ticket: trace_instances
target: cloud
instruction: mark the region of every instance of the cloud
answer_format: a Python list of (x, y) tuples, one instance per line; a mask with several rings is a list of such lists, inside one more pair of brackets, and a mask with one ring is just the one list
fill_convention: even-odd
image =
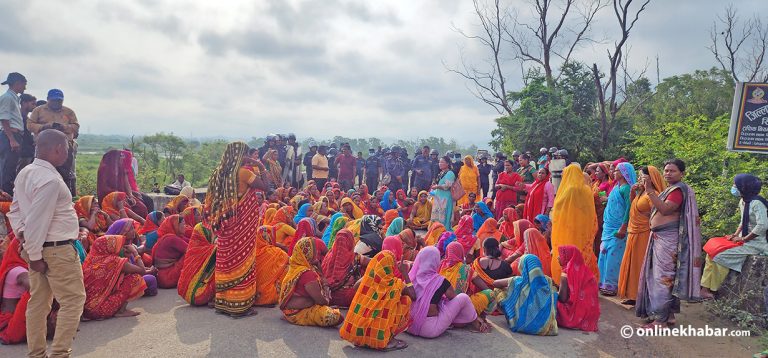
[(44, 20), (48, 22), (45, 26), (67, 26), (65, 19), (57, 18), (40, 19), (34, 12), (30, 11), (28, 1), (2, 1), (0, 5), (0, 39), (0, 52), (45, 56), (44, 55), (68, 56), (75, 55), (88, 50), (90, 45), (86, 37), (67, 38), (54, 31), (50, 32), (40, 31), (39, 21)]

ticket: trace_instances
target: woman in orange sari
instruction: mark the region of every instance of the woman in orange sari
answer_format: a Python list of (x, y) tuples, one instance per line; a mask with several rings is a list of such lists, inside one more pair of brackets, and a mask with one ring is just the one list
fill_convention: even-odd
[(514, 275), (518, 276), (522, 274), (519, 271), (519, 261), (522, 256), (526, 254), (536, 255), (542, 263), (542, 271), (547, 276), (551, 276), (551, 251), (547, 243), (546, 237), (536, 228), (530, 228), (525, 230), (523, 236), (524, 238), (523, 243), (514, 254), (507, 259), (514, 259), (511, 265)]
[[(618, 285), (618, 296), (624, 299), (623, 304), (634, 304), (637, 296), (639, 281), (650, 237), (650, 217), (653, 206), (648, 195), (644, 192), (645, 184), (643, 178), (633, 187), (628, 228), (628, 234), (625, 252), (621, 264)], [(650, 177), (654, 188), (659, 194), (667, 188), (667, 183), (658, 169), (652, 165), (643, 170)]]
[(130, 263), (128, 258), (120, 258), (120, 253), (123, 248), (125, 238), (120, 235), (107, 235), (99, 238), (95, 241), (83, 265), (83, 278), (86, 290), (86, 299), (83, 314), (85, 318), (99, 320), (114, 317), (137, 316), (139, 313), (127, 309), (127, 303), (142, 297), (147, 286), (142, 276), (146, 271), (143, 267), (137, 266)]
[(199, 306), (206, 305), (213, 300), (215, 293), (215, 282), (214, 275), (216, 255), (216, 246), (215, 239), (211, 231), (200, 223), (195, 226), (190, 239), (189, 245), (186, 252), (178, 281), (178, 286), (177, 290), (180, 296), (189, 304), (195, 306)]
[(260, 226), (256, 235), (256, 261), (255, 261), (257, 277), (256, 283), (257, 287), (257, 297), (254, 303), (257, 306), (274, 306), (278, 301), (279, 286), (287, 272), (289, 256), (285, 251), (275, 245), (275, 237), (276, 235), (274, 227), (268, 226)]
[(524, 235), (525, 231), (535, 226), (529, 221), (525, 219), (521, 219), (516, 221), (512, 223), (512, 236), (506, 241), (502, 242), (500, 246), (502, 251), (502, 257), (506, 259), (507, 258), (516, 253), (519, 253), (519, 250), (524, 249)]
[(184, 265), (185, 255), (188, 249), (188, 244), (184, 237), (186, 226), (184, 219), (177, 215), (171, 215), (165, 219), (158, 230), (158, 241), (154, 246), (152, 250), (152, 256), (154, 265), (158, 270), (157, 276), (158, 286), (161, 288), (174, 288), (177, 286), (182, 269)]
[(261, 224), (264, 225), (269, 225), (276, 214), (278, 209), (270, 207), (265, 212), (262, 219)]
[(384, 223), (384, 230), (386, 231), (394, 220), (399, 217), (399, 212), (395, 209), (390, 209), (385, 212), (383, 217)]
[(183, 211), (180, 215), (184, 220), (186, 229), (185, 228), (184, 236), (186, 239), (190, 239), (192, 235), (196, 225), (202, 221), (202, 208), (200, 207), (190, 206)]
[(440, 222), (436, 221), (431, 223), (429, 229), (424, 238), (426, 246), (435, 246), (442, 235), (446, 230), (445, 226)]
[(558, 258), (559, 252), (557, 248), (561, 245), (575, 245), (581, 252), (586, 266), (592, 270), (596, 278), (600, 278), (597, 263), (593, 248), (593, 242), (597, 228), (597, 220), (591, 188), (585, 184), (581, 168), (576, 164), (571, 164), (563, 170), (562, 178), (551, 214), (552, 222), (552, 244), (551, 277), (558, 285), (562, 270)]
[(83, 243), (87, 252), (90, 246), (96, 239), (104, 234), (112, 223), (113, 221), (107, 213), (101, 210), (97, 198), (94, 196), (90, 195), (81, 197), (74, 205), (74, 208), (77, 214), (81, 230), (86, 230), (88, 234), (88, 241)]
[(289, 241), (296, 233), (296, 229), (294, 227), (293, 218), (295, 214), (291, 206), (285, 206), (278, 209), (271, 221), (268, 225), (275, 227), (276, 237), (276, 243), (283, 246), (288, 247)]
[[(228, 145), (218, 166), (210, 176), (205, 206), (210, 212), (206, 222), (210, 222), (218, 243), (215, 273), (216, 286), (215, 307), (217, 312), (235, 317), (241, 317), (254, 314), (253, 305), (257, 291), (256, 252), (256, 241), (254, 237), (259, 226), (258, 203), (256, 192), (265, 190), (267, 180), (262, 163), (247, 158), (248, 146), (242, 142), (233, 142)], [(243, 165), (255, 165), (254, 170), (245, 169)], [(259, 175), (254, 172), (258, 168)]]
[(333, 327), (339, 324), (343, 318), (339, 310), (329, 307), (331, 296), (330, 289), (321, 278), (321, 271), (315, 239), (305, 237), (299, 240), (290, 258), (288, 271), (282, 282), (279, 297), (279, 306), (286, 320), (293, 324), (307, 326)]
[[(476, 165), (472, 156), (468, 155), (464, 157), (464, 164), (461, 168), (458, 175), (458, 179), (464, 189), (465, 193), (475, 193), (477, 198), (481, 198), (480, 185), (480, 176), (478, 167)], [(466, 194), (458, 200), (458, 205), (465, 205), (469, 200)]]
[(485, 221), (481, 226), (478, 231), (476, 235), (481, 242), (488, 238), (492, 237), (501, 243), (502, 233), (498, 228), (498, 223), (494, 217)]
[(123, 218), (131, 218), (143, 224), (144, 219), (135, 213), (128, 205), (128, 196), (122, 192), (113, 192), (106, 195), (102, 201), (102, 207), (105, 213), (113, 220), (117, 220)]
[(175, 197), (164, 207), (163, 212), (164, 214), (168, 215), (181, 214), (189, 205), (190, 201), (189, 197), (180, 194)]
[[(0, 343), (5, 344), (15, 344), (23, 342), (26, 337), (26, 308), (30, 297), (28, 263), (18, 254), (21, 250), (19, 241), (15, 239), (15, 235), (11, 232), (9, 236), (10, 242), (3, 256), (0, 266)], [(51, 334), (51, 325), (49, 316), (49, 337)], [(55, 325), (55, 313), (52, 317)]]

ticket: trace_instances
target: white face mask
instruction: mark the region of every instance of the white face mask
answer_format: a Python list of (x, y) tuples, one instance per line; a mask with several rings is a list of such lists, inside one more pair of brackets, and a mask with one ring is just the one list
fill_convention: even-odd
[(732, 186), (730, 190), (731, 194), (737, 197), (741, 197), (741, 193), (740, 192), (736, 186)]

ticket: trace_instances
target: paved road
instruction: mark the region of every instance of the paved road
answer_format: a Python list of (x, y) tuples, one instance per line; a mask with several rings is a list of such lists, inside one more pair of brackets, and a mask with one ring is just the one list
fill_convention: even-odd
[[(137, 317), (113, 319), (99, 322), (84, 322), (74, 344), (74, 355), (86, 357), (236, 357), (264, 356), (269, 357), (383, 356), (378, 352), (355, 348), (340, 338), (336, 329), (293, 326), (281, 320), (279, 311), (274, 308), (260, 308), (257, 316), (236, 320), (216, 314), (211, 309), (187, 306), (176, 294), (175, 290), (161, 290), (160, 295), (131, 303), (128, 307), (143, 313)], [(633, 321), (631, 312), (603, 299), (599, 334), (562, 329), (557, 337), (540, 337), (512, 333), (505, 328), (503, 316), (490, 317), (494, 329), (488, 334), (471, 333), (465, 330), (451, 330), (437, 339), (423, 339), (404, 334), (399, 336), (411, 345), (403, 351), (389, 353), (386, 357), (461, 357), (466, 356), (489, 357), (525, 356), (529, 357), (664, 356), (679, 355), (679, 349), (672, 350), (658, 341), (650, 342), (645, 339), (622, 339), (619, 334), (619, 327)], [(26, 345), (0, 346), (0, 357), (23, 357), (26, 351)], [(729, 346), (721, 346), (728, 352)]]

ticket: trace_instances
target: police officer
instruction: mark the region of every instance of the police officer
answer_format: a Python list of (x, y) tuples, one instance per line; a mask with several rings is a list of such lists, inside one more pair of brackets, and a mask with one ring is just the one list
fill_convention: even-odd
[(369, 191), (372, 192), (378, 189), (379, 180), (381, 171), (381, 160), (372, 147), (369, 151), (369, 155), (365, 162), (364, 167), (365, 181)]
[(313, 178), (312, 173), (312, 158), (317, 152), (318, 148), (316, 142), (309, 142), (309, 150), (304, 156), (303, 160), (303, 164), (306, 169), (306, 180), (308, 181)]
[(482, 192), (482, 198), (485, 198), (489, 196), (490, 177), (493, 167), (488, 162), (488, 157), (486, 153), (480, 157), (478, 166), (480, 184)]
[(438, 176), (440, 172), (439, 165), (439, 153), (437, 149), (432, 149), (429, 154), (429, 158), (431, 173), (431, 180), (432, 184), (438, 183), (437, 182), (437, 176)]
[(430, 160), (430, 150), (429, 146), (424, 146), (419, 154), (416, 155), (413, 161), (413, 172), (414, 176), (413, 185), (420, 191), (429, 189), (431, 185), (433, 176), (432, 169), (432, 164)]
[(403, 188), (405, 176), (405, 169), (400, 155), (401, 149), (399, 146), (394, 146), (391, 150), (388, 158), (385, 162), (385, 174), (388, 174), (390, 178), (389, 184), (387, 184), (389, 189), (394, 193)]
[[(339, 152), (337, 148), (331, 147), (328, 152), (327, 158), (329, 163), (331, 163), (329, 166), (329, 176), (328, 180), (334, 179), (338, 180), (338, 168), (335, 164), (335, 160), (336, 158), (339, 154)], [(332, 146), (336, 145), (337, 144), (333, 143)]]
[(407, 191), (409, 190), (411, 185), (414, 182), (410, 180), (410, 174), (412, 167), (412, 161), (408, 158), (408, 154), (407, 149), (401, 148), (400, 154), (400, 158), (403, 164), (404, 171), (403, 178), (403, 188)]
[(452, 169), (457, 178), (458, 178), (459, 174), (461, 168), (464, 164), (461, 158), (461, 153), (455, 152), (453, 154), (453, 158)]
[(358, 151), (356, 159), (356, 174), (358, 183), (358, 187), (362, 185), (364, 176), (364, 169), (366, 164), (366, 160), (363, 157), (363, 153)]

